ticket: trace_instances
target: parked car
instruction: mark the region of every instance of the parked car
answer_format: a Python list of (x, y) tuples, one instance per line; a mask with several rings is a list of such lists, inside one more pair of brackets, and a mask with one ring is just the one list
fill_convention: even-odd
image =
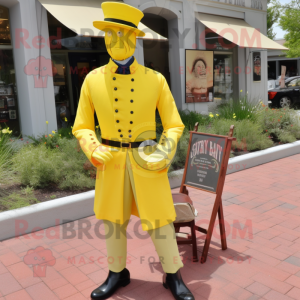
[(268, 80), (268, 91), (277, 87), (278, 85), (276, 81), (277, 80)]
[[(276, 88), (280, 86), (280, 83), (281, 75), (276, 79), (268, 79), (268, 90), (270, 90)], [(291, 77), (285, 76), (284, 79), (285, 81)]]
[(300, 102), (300, 76), (296, 76), (294, 77), (290, 77), (285, 80), (285, 87), (283, 88), (278, 87), (270, 90), (268, 92), (268, 100), (272, 102), (271, 106), (282, 107), (291, 107), (294, 103), (299, 102)]
[[(285, 75), (284, 80), (286, 80), (290, 78), (291, 78), (293, 77), (286, 76)], [(281, 75), (279, 75), (277, 79), (278, 83), (281, 78)]]

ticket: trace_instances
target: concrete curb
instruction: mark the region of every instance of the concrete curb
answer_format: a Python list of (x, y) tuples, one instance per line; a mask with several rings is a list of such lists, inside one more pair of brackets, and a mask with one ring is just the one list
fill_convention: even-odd
[(300, 153), (300, 140), (292, 143), (276, 146), (263, 150), (231, 158), (230, 158), (226, 174), (229, 174), (246, 169), (270, 162)]
[[(10, 238), (16, 237), (25, 233), (31, 233), (34, 231), (43, 229), (76, 220), (90, 216), (94, 214), (93, 207), (95, 192), (95, 190), (90, 191), (45, 202), (35, 204), (25, 207), (11, 210), (0, 213), (0, 241)], [(30, 236), (33, 240), (35, 238)]]
[[(95, 190), (36, 204), (26, 207), (3, 212), (0, 213), (0, 241), (17, 236), (18, 236), (18, 228), (21, 228), (23, 233), (32, 233), (34, 228), (39, 227), (39, 229), (43, 229), (94, 215), (93, 207), (94, 202)], [(263, 150), (243, 155), (229, 159), (227, 174), (229, 174), (240, 171), (266, 163), (300, 153), (300, 140), (293, 143), (277, 146)], [(180, 186), (183, 174), (183, 169), (169, 173), (169, 179), (170, 185), (172, 189)]]

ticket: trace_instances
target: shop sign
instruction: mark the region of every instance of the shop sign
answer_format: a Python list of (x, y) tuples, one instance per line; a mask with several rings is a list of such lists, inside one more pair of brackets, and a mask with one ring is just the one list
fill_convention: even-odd
[(232, 5), (244, 7), (248, 7), (254, 9), (262, 10), (266, 10), (267, 9), (263, 9), (263, 5), (261, 0), (213, 0), (211, 1), (218, 2)]
[(184, 183), (187, 185), (205, 190), (211, 192), (216, 192), (219, 180), (221, 168), (223, 161), (225, 146), (227, 139), (225, 136), (212, 136), (193, 132), (190, 145), (190, 151), (188, 157), (188, 166), (186, 169), (185, 179)]

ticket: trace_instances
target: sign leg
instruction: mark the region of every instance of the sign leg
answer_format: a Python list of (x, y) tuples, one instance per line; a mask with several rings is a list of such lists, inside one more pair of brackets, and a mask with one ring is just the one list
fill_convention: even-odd
[[(220, 200), (221, 199), (216, 199), (212, 213), (208, 228), (205, 242), (203, 250), (201, 259), (201, 263), (207, 262), (206, 261), (207, 257), (212, 235), (214, 229), (214, 225), (216, 220), (217, 215), (220, 204)], [(218, 198), (218, 196), (216, 197)]]
[(222, 250), (226, 250), (227, 248), (226, 234), (225, 229), (225, 221), (224, 216), (222, 203), (222, 199), (221, 199), (218, 211), (219, 224), (220, 228), (220, 234), (221, 238)]

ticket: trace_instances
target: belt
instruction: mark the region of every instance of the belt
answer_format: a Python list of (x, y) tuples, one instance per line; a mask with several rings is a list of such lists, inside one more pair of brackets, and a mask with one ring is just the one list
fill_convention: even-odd
[[(143, 141), (137, 142), (121, 142), (105, 139), (103, 137), (101, 143), (107, 145), (115, 147), (119, 147), (122, 148), (124, 147), (129, 148), (138, 148), (139, 146)], [(158, 141), (155, 139), (150, 139), (152, 140), (156, 142)]]

